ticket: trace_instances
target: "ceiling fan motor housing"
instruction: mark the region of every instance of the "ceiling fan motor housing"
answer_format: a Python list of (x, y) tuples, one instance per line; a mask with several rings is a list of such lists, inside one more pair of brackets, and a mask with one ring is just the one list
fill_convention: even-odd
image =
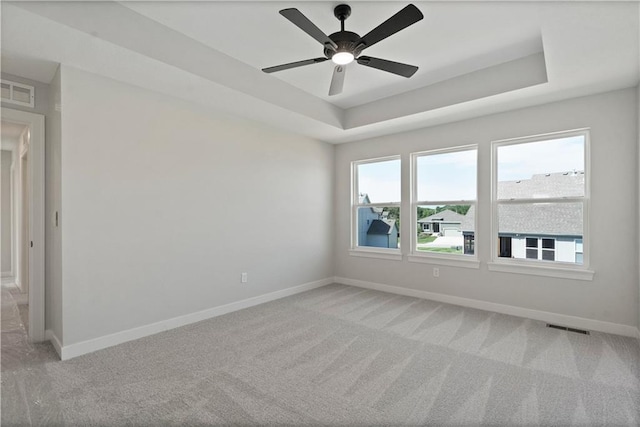
[(335, 53), (342, 52), (347, 52), (351, 53), (356, 57), (360, 54), (365, 46), (360, 43), (361, 37), (356, 33), (348, 31), (341, 31), (329, 35), (330, 39), (335, 42), (337, 46), (336, 50), (326, 47), (324, 49), (324, 53), (327, 58), (331, 59)]
[(344, 4), (340, 4), (334, 8), (334, 15), (341, 23), (341, 31), (332, 34), (328, 36), (337, 46), (337, 50), (332, 47), (325, 47), (324, 52), (325, 56), (331, 60), (335, 53), (343, 52), (347, 52), (352, 54), (354, 58), (360, 54), (364, 46), (361, 46), (361, 38), (358, 34), (344, 30), (344, 21), (351, 15), (351, 6)]

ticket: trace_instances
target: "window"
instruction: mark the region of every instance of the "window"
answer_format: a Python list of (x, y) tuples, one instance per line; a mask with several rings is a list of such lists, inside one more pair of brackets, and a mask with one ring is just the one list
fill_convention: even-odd
[(367, 160), (352, 163), (353, 178), (352, 213), (352, 249), (375, 251), (399, 252), (400, 238), (401, 166), (400, 158), (396, 156), (390, 158)]
[(415, 240), (412, 253), (416, 255), (433, 255), (445, 257), (460, 256), (475, 256), (475, 209), (477, 188), (477, 146), (466, 146), (448, 150), (439, 150), (412, 154), (413, 174), (413, 187), (412, 212)]
[(539, 259), (551, 261), (555, 261), (555, 239), (542, 238), (542, 239), (526, 237), (525, 241), (526, 249), (526, 259)]
[(534, 138), (527, 138), (494, 143), (494, 230), (494, 253), (497, 261), (509, 259), (520, 262), (574, 265), (584, 265), (584, 246), (588, 193), (587, 166), (588, 134), (585, 130)]
[(466, 254), (473, 255), (474, 253), (475, 240), (473, 235), (465, 235), (464, 238), (464, 253)]
[(543, 260), (554, 261), (555, 259), (555, 239), (546, 239), (542, 238), (544, 239), (540, 239), (542, 246), (542, 252), (541, 250), (542, 258)]
[(526, 258), (529, 259), (538, 259), (538, 239), (534, 238), (526, 238)]

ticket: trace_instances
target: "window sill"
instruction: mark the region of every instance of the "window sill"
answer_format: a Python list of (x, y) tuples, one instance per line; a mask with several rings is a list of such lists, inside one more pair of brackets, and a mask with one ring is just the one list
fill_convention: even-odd
[(491, 271), (542, 276), (548, 277), (561, 278), (589, 281), (593, 280), (595, 272), (590, 270), (574, 268), (565, 268), (557, 267), (509, 264), (498, 262), (490, 262), (487, 267)]
[(408, 261), (412, 262), (421, 263), (433, 264), (457, 267), (476, 269), (480, 268), (480, 263), (478, 259), (468, 256), (460, 255), (454, 256), (456, 257), (428, 254), (412, 254), (408, 256)]
[(350, 249), (348, 253), (352, 256), (382, 259), (400, 261), (402, 260), (402, 255), (400, 251), (391, 250), (389, 251), (371, 250), (367, 250), (359, 248), (357, 249)]

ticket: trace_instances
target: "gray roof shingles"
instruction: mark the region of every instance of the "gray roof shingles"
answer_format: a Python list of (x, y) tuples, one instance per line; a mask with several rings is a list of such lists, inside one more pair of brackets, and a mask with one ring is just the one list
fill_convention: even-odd
[(533, 175), (531, 179), (512, 181), (503, 181), (498, 183), (498, 199), (545, 198), (583, 196), (585, 187), (584, 182), (585, 174), (581, 171), (577, 172), (571, 172), (543, 174), (539, 174)]
[[(569, 236), (583, 236), (582, 211), (580, 205), (568, 203), (557, 203), (559, 204), (513, 205), (501, 205), (498, 214), (499, 233), (512, 234), (560, 235)], [(475, 224), (475, 206), (471, 206), (461, 226), (463, 232), (473, 232)]]
[(378, 220), (373, 220), (367, 232), (367, 234), (383, 235), (387, 235), (391, 233), (393, 229), (395, 224), (395, 220), (384, 220), (376, 219)]
[[(573, 203), (554, 203), (548, 204), (502, 204), (499, 209), (498, 220), (499, 232), (507, 234), (525, 234), (548, 235), (579, 236), (583, 235), (583, 217), (581, 204)], [(535, 175), (529, 180), (499, 182), (498, 193), (499, 198), (504, 199), (547, 197), (580, 196), (584, 195), (584, 172), (570, 172)], [(473, 232), (475, 227), (475, 206), (471, 206), (463, 220), (461, 226), (463, 232)]]
[(462, 222), (465, 216), (455, 212), (447, 209), (424, 218), (418, 220), (418, 223), (432, 222), (436, 221), (441, 222)]

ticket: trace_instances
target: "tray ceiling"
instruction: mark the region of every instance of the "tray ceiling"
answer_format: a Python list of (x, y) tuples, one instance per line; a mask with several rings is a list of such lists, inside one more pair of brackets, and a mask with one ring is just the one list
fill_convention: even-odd
[[(147, 2), (2, 2), (2, 55), (4, 71), (44, 81), (51, 64), (62, 63), (226, 111), (331, 142), (345, 142), (530, 105), (635, 85), (638, 80), (638, 3), (557, 2), (414, 2), (426, 18), (370, 48), (365, 54), (419, 66), (419, 71), (409, 79), (354, 64), (348, 64), (343, 94), (331, 97), (327, 95), (333, 67), (331, 61), (267, 75), (260, 68), (322, 55), (322, 46), (279, 14), (278, 10), (295, 6), (327, 34), (340, 30), (338, 20), (332, 15), (336, 2)], [(345, 23), (346, 29), (363, 35), (405, 6), (406, 2), (373, 2), (351, 1), (352, 13)], [(115, 63), (104, 60), (115, 55), (122, 58)]]

